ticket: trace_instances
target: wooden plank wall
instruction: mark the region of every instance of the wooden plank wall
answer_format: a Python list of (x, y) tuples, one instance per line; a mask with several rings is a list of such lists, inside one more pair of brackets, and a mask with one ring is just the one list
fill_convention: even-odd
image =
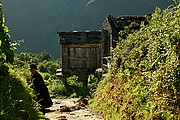
[(69, 71), (75, 69), (96, 69), (100, 67), (101, 67), (101, 45), (99, 44), (88, 44), (80, 45), (76, 45), (70, 44), (72, 45), (63, 45), (62, 50), (62, 55), (63, 69)]

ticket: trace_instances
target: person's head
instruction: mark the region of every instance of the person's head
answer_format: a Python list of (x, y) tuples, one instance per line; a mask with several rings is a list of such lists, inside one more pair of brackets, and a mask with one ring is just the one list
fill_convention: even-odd
[(29, 68), (32, 74), (36, 74), (35, 73), (37, 69), (37, 65), (34, 63), (33, 62), (30, 66), (30, 68)]

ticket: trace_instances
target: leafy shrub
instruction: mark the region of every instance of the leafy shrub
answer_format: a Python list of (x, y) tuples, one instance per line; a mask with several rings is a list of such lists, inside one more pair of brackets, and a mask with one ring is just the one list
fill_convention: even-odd
[(59, 68), (59, 64), (53, 61), (51, 61), (47, 63), (47, 69), (49, 73), (53, 75), (54, 74), (56, 74), (56, 70)]
[(24, 61), (29, 61), (29, 62), (33, 59), (34, 55), (32, 53), (22, 52), (18, 55), (19, 60)]
[(79, 81), (78, 82), (78, 77), (74, 75), (64, 80), (53, 81), (49, 86), (50, 93), (55, 95), (61, 98), (68, 97), (74, 97), (85, 96), (89, 95), (94, 92), (97, 87), (99, 82), (98, 78), (95, 78), (94, 75), (90, 75), (90, 77), (88, 79), (89, 83), (88, 81), (88, 88), (83, 88), (83, 83)]
[(3, 76), (9, 75), (8, 74), (8, 66), (7, 68), (6, 63), (12, 63), (14, 59), (14, 54), (13, 47), (9, 39), (10, 39), (10, 36), (8, 32), (8, 30), (9, 32), (8, 27), (7, 28), (4, 24), (4, 19), (2, 11), (2, 3), (0, 3), (0, 71), (1, 69), (0, 77)]
[(68, 90), (72, 91), (71, 96), (72, 97), (86, 96), (89, 95), (89, 88), (84, 88), (83, 86), (83, 82), (78, 79), (78, 76), (73, 75), (72, 77), (67, 78), (67, 85), (66, 85), (68, 89)]
[(21, 81), (20, 78), (16, 77), (18, 76), (17, 73), (15, 73), (9, 72), (12, 74), (1, 79), (0, 80), (0, 109), (0, 119), (7, 120), (18, 120), (29, 119), (38, 120), (43, 118), (43, 116), (38, 112), (39, 108), (37, 103), (33, 100), (33, 96), (34, 97), (32, 89), (30, 89), (25, 81)]
[(45, 60), (49, 61), (53, 61), (54, 59), (50, 53), (46, 52), (46, 50), (43, 51), (43, 52), (36, 54), (35, 58), (36, 56), (38, 58), (38, 62), (43, 62)]
[(89, 92), (90, 94), (94, 93), (99, 84), (100, 80), (101, 79), (99, 79), (92, 74), (88, 77), (88, 84)]
[(43, 76), (44, 80), (48, 81), (50, 78), (50, 74), (48, 73), (47, 73), (43, 74)]
[(77, 82), (77, 76), (74, 76), (70, 77), (64, 80), (65, 79), (61, 80), (55, 81), (52, 83), (53, 84), (49, 86), (50, 93), (54, 94), (60, 98), (69, 97), (71, 96), (72, 97), (71, 93), (72, 95), (73, 93), (73, 97), (77, 97), (77, 93), (76, 93), (79, 88), (80, 88), (80, 84), (82, 83)]
[(55, 74), (57, 69), (58, 69), (60, 65), (57, 63), (53, 61), (49, 61), (45, 60), (41, 63), (40, 62), (38, 69), (39, 67), (40, 72), (47, 72), (51, 74), (51, 75)]
[(38, 68), (40, 72), (48, 72), (46, 64), (47, 64), (47, 60), (44, 61), (38, 65)]
[(8, 29), (4, 24), (4, 19), (2, 13), (2, 5), (0, 2), (0, 119), (3, 120), (36, 120), (43, 119), (44, 117), (39, 111), (39, 107), (38, 103), (33, 100), (34, 97), (32, 89), (30, 89), (24, 79), (28, 78), (26, 72), (25, 73), (23, 77), (19, 77), (20, 73), (22, 72), (15, 68), (18, 67), (22, 67), (22, 69), (24, 69), (29, 61), (33, 58), (30, 54), (23, 53), (18, 56), (15, 57), (16, 62), (15, 60), (14, 66), (10, 66), (14, 60), (14, 51), (12, 51), (16, 49), (17, 42), (12, 42), (9, 40), (10, 36), (8, 33)]
[(68, 96), (69, 96), (69, 94), (66, 88), (62, 82), (58, 81), (54, 81), (50, 86), (49, 84), (49, 92), (54, 95), (55, 95), (60, 98), (64, 98)]
[(179, 97), (180, 93), (180, 46), (180, 36), (179, 32), (180, 24), (180, 6), (178, 3), (176, 6), (167, 8), (166, 10), (162, 11), (158, 8), (157, 8), (150, 21), (148, 26), (143, 26), (143, 23), (141, 29), (128, 36), (127, 39), (120, 41), (117, 46), (113, 51), (112, 63), (110, 68), (108, 74), (101, 84), (97, 89), (93, 99), (91, 101), (91, 106), (97, 111), (98, 111), (104, 115), (106, 120), (107, 119), (115, 120), (124, 119), (173, 119), (177, 120), (180, 119), (180, 101)]
[[(58, 79), (56, 75), (55, 76), (56, 70), (57, 69), (59, 68), (61, 63), (61, 59), (54, 60), (51, 56), (50, 54), (45, 51), (42, 52), (37, 54), (28, 53), (26, 52), (22, 52), (19, 54), (15, 54), (15, 59), (13, 63), (14, 66), (22, 69), (20, 71), (24, 72), (24, 74), (28, 73), (29, 67), (30, 64), (32, 63), (36, 63), (38, 67), (38, 69), (41, 73), (44, 79), (46, 84), (48, 85), (55, 80)], [(27, 81), (28, 79), (29, 81), (29, 78), (28, 75), (31, 76), (30, 75), (29, 73), (27, 76), (26, 74)], [(39, 59), (40, 58), (42, 59)]]
[(53, 82), (58, 80), (58, 77), (56, 75), (52, 75), (48, 73), (41, 73), (42, 76), (46, 85), (48, 86), (52, 84), (53, 84)]
[(34, 100), (33, 102), (33, 97), (32, 90), (30, 90), (25, 82), (21, 81), (20, 78), (16, 77), (19, 75), (16, 73), (12, 72), (12, 68), (11, 70), (8, 65), (13, 62), (14, 58), (14, 52), (13, 50), (15, 49), (16, 43), (11, 43), (9, 40), (10, 36), (8, 33), (8, 29), (4, 24), (4, 19), (2, 13), (2, 5), (0, 2), (0, 72), (1, 70), (0, 79), (0, 119), (5, 120), (18, 120), (29, 119), (38, 120), (44, 117), (38, 112), (38, 108), (37, 104)]

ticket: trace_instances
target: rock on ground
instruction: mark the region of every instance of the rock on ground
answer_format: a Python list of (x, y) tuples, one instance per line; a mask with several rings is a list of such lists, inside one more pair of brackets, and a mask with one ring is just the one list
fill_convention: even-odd
[(45, 114), (49, 120), (104, 120), (101, 116), (92, 111), (91, 109), (87, 107), (87, 103), (88, 103), (86, 99), (82, 98), (71, 98), (67, 99), (52, 99), (53, 101), (53, 106), (48, 109), (47, 108), (47, 113)]

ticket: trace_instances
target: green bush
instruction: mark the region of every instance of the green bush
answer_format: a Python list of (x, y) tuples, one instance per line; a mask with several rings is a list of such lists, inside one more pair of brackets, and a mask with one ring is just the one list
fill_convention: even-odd
[(100, 80), (101, 79), (96, 78), (92, 73), (88, 78), (88, 83), (89, 93), (92, 94), (94, 93), (99, 84)]
[(47, 67), (46, 65), (48, 61), (46, 60), (43, 61), (43, 62), (38, 65), (38, 68), (40, 72), (48, 72)]
[(62, 83), (56, 82), (54, 82), (49, 88), (50, 92), (52, 93), (56, 92), (55, 93), (59, 95), (66, 96), (67, 94), (66, 95), (67, 91), (65, 87)]
[(2, 5), (0, 2), (0, 73), (0, 119), (3, 120), (28, 120), (26, 119), (37, 120), (38, 120), (44, 117), (38, 111), (39, 108), (38, 105), (33, 99), (34, 96), (32, 91), (27, 85), (25, 82), (20, 80), (17, 73), (13, 72), (11, 68), (8, 67), (9, 63), (12, 63), (14, 59), (14, 50), (17, 44), (18, 43), (13, 43), (9, 41), (10, 36), (8, 33), (8, 29), (4, 24), (4, 19), (2, 13)]
[(45, 50), (43, 52), (36, 54), (35, 58), (36, 56), (38, 58), (38, 62), (43, 62), (45, 60), (49, 61), (53, 61), (54, 59), (52, 55)]
[(43, 62), (39, 63), (39, 67), (38, 68), (40, 72), (47, 72), (51, 74), (52, 75), (56, 74), (56, 70), (59, 69), (60, 65), (54, 61), (50, 61), (44, 60)]
[(49, 89), (51, 94), (55, 94), (57, 97), (61, 98), (73, 96), (73, 97), (77, 97), (78, 96), (76, 92), (77, 92), (78, 89), (80, 89), (80, 84), (82, 83), (77, 82), (77, 76), (74, 76), (70, 77), (66, 79), (55, 81), (49, 86)]
[(180, 101), (179, 97), (180, 93), (180, 36), (179, 32), (180, 26), (180, 6), (178, 3), (176, 6), (170, 7), (163, 11), (161, 11), (158, 7), (149, 22), (149, 26), (144, 26), (142, 23), (142, 28), (127, 37), (127, 39), (121, 40), (113, 51), (113, 56), (111, 60), (111, 66), (108, 73), (106, 77), (97, 89), (93, 99), (90, 101), (92, 108), (104, 115), (105, 119), (113, 120), (142, 119), (148, 120), (152, 119), (165, 120), (180, 120)]
[[(16, 68), (21, 69), (20, 71), (25, 73), (22, 74), (26, 74), (29, 73), (29, 67), (31, 63), (36, 63), (38, 67), (38, 69), (41, 73), (44, 79), (46, 84), (48, 85), (55, 80), (58, 79), (56, 75), (54, 74), (56, 74), (56, 70), (61, 67), (60, 63), (61, 65), (61, 59), (54, 60), (51, 56), (50, 54), (45, 51), (42, 52), (37, 54), (28, 53), (26, 52), (22, 52), (19, 54), (15, 54), (15, 59), (13, 63), (13, 66)], [(28, 80), (31, 78), (27, 77), (31, 75), (29, 74), (27, 75), (26, 76), (27, 80)], [(42, 59), (39, 59), (40, 58)]]
[(8, 27), (4, 25), (4, 21), (5, 23), (2, 11), (2, 3), (0, 3), (0, 68), (1, 72), (0, 73), (0, 77), (3, 76), (9, 75), (8, 74), (8, 68), (6, 63), (12, 63), (14, 59), (14, 53), (13, 49), (14, 50), (13, 46), (10, 41), (9, 38), (10, 40), (10, 36), (8, 32), (9, 32)]
[(57, 63), (53, 61), (51, 61), (47, 63), (47, 67), (48, 73), (52, 74), (50, 75), (56, 74), (56, 70), (60, 68), (58, 67), (61, 66)]
[(46, 85), (48, 86), (52, 84), (53, 84), (53, 82), (58, 80), (58, 77), (56, 75), (52, 75), (48, 73), (41, 73), (42, 76)]
[(38, 113), (39, 108), (37, 103), (33, 100), (33, 97), (35, 97), (33, 94), (32, 89), (30, 89), (25, 81), (19, 80), (21, 79), (16, 76), (19, 76), (15, 73), (11, 74), (11, 75), (1, 78), (0, 81), (0, 119), (7, 120), (22, 120), (27, 119), (34, 120), (38, 120), (43, 118), (42, 114), (39, 111)]
[(88, 81), (88, 86), (87, 88), (83, 88), (83, 83), (79, 81), (78, 82), (78, 77), (74, 75), (70, 77), (69, 78), (57, 81), (53, 81), (49, 86), (50, 93), (56, 95), (56, 96), (61, 98), (68, 97), (72, 97), (87, 96), (94, 92), (97, 87), (99, 82), (98, 78), (95, 78), (94, 75), (90, 75), (88, 79), (89, 83)]
[[(17, 42), (12, 42), (8, 39), (10, 39), (10, 35), (8, 33), (8, 29), (4, 24), (4, 19), (2, 13), (2, 5), (0, 2), (0, 119), (3, 120), (36, 120), (43, 119), (44, 117), (39, 111), (39, 107), (38, 103), (33, 100), (35, 96), (33, 95), (33, 91), (28, 86), (26, 80), (28, 81), (29, 78), (27, 74), (27, 65), (31, 61), (33, 57), (31, 54), (23, 53), (18, 56), (18, 55), (15, 56), (15, 60), (14, 65), (11, 65), (14, 60), (14, 50), (16, 49), (16, 45), (20, 44)], [(24, 75), (21, 71), (25, 72), (24, 73)], [(21, 75), (22, 75), (24, 76), (18, 77)], [(21, 68), (20, 70), (18, 69)]]

